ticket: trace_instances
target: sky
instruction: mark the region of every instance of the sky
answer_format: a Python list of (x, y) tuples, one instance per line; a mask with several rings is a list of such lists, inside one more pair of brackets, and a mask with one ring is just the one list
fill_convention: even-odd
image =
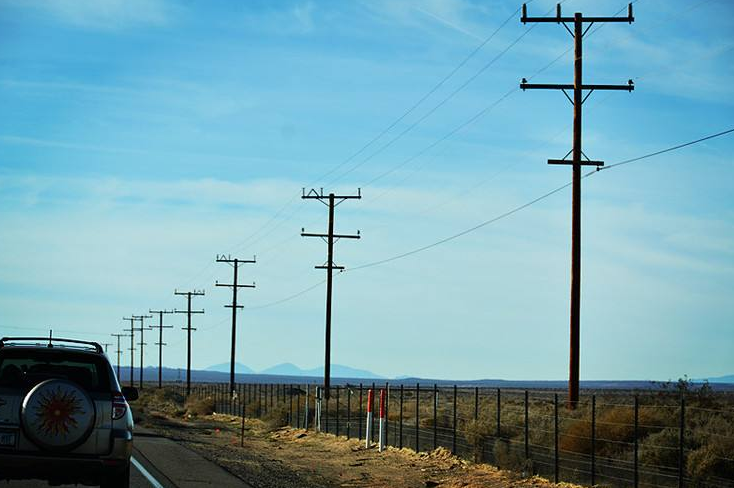
[[(193, 316), (193, 367), (202, 368), (229, 360), (231, 291), (214, 283), (231, 283), (232, 268), (215, 260), (218, 253), (258, 262), (240, 267), (240, 282), (257, 284), (239, 293), (237, 360), (258, 371), (286, 361), (309, 369), (323, 365), (325, 298), (325, 243), (299, 232), (326, 232), (328, 209), (317, 201), (300, 199), (303, 187), (363, 196), (337, 206), (335, 231), (362, 237), (335, 244), (335, 262), (347, 268), (334, 279), (332, 361), (391, 377), (407, 375), (443, 379), (566, 379), (568, 371), (571, 191), (567, 187), (517, 212), (435, 247), (378, 265), (363, 267), (435, 243), (532, 201), (570, 181), (570, 167), (546, 165), (571, 149), (572, 108), (561, 92), (517, 89), (523, 76), (536, 83), (572, 83), (572, 37), (557, 24), (521, 24), (518, 2), (455, 0), (252, 1), (106, 0), (0, 0), (0, 335), (54, 334), (111, 343), (129, 324), (123, 318), (161, 308), (185, 310), (186, 300), (173, 291), (205, 290), (192, 304), (206, 313)], [(593, 175), (582, 182), (581, 379), (669, 380), (734, 374), (734, 133)], [(734, 128), (734, 4), (727, 0), (637, 0), (634, 23), (594, 25), (584, 39), (584, 82), (607, 84), (636, 83), (634, 92), (594, 92), (584, 104), (583, 153), (612, 164)], [(186, 365), (185, 313), (165, 315), (165, 366)], [(611, 17), (627, 5), (616, 0), (566, 0), (562, 12)], [(145, 365), (158, 364), (152, 331), (146, 332)], [(529, 15), (544, 16), (556, 3), (538, 0), (528, 3)]]

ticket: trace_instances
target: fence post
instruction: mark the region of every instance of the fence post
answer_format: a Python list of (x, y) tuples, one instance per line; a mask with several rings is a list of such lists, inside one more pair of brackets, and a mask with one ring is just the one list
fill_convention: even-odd
[[(304, 417), (303, 424), (306, 431), (309, 427), (309, 415), (310, 405), (309, 401), (310, 397), (310, 384), (306, 383), (306, 397), (304, 403)], [(299, 386), (299, 399), (300, 397), (300, 391), (301, 391)]]
[(297, 428), (301, 428), (302, 424), (301, 425), (300, 408), (300, 404), (301, 390), (299, 385), (296, 395), (296, 426)]
[(591, 427), (591, 486), (595, 485), (596, 477), (596, 412), (596, 396), (592, 395)]
[(400, 408), (399, 431), (399, 448), (403, 448), (403, 414), (404, 392), (404, 386), (402, 383), (400, 386)]
[(244, 447), (244, 441), (245, 421), (245, 403), (243, 400), (241, 403), (241, 412), (242, 416), (241, 423), (241, 447)]
[[(371, 426), (370, 441), (374, 443), (374, 433), (375, 429), (374, 422), (374, 414), (371, 419)], [(374, 392), (373, 395), (370, 400), (369, 398), (370, 406), (370, 411), (374, 411)], [(375, 384), (373, 381), (372, 385), (372, 389), (373, 393), (376, 389), (375, 388)]]
[(362, 433), (363, 411), (363, 386), (361, 382), (359, 385), (359, 406), (358, 429), (358, 440), (362, 440)]
[(529, 455), (529, 395), (528, 390), (525, 390), (524, 395), (524, 441), (525, 459), (529, 460), (530, 456)]
[(453, 390), (453, 422), (452, 445), (452, 454), (456, 454), (456, 450), (457, 418), (457, 387), (458, 386), (454, 385)]
[(475, 385), (474, 390), (474, 421), (480, 420), (479, 419), (479, 387)]
[(340, 432), (339, 411), (339, 393), (340, 389), (338, 385), (336, 387), (335, 409), (336, 415), (336, 430), (335, 434), (338, 438)]
[(385, 426), (384, 424), (385, 432), (385, 443), (387, 444), (388, 440), (389, 424), (388, 418), (389, 414), (389, 405), (390, 395), (389, 382), (386, 382), (385, 385), (386, 398), (385, 409)]
[(374, 389), (368, 389), (367, 412), (366, 426), (365, 445), (366, 448), (370, 448), (372, 443), (372, 424), (373, 414), (372, 410)]
[[(329, 432), (329, 408), (330, 396), (327, 396), (325, 400), (325, 415), (323, 416), (324, 422), (324, 427), (323, 431), (327, 433)], [(322, 392), (324, 391), (322, 388)]]
[(435, 450), (437, 447), (437, 414), (438, 392), (437, 386), (438, 385), (434, 384), (433, 407), (433, 449)]
[(556, 392), (554, 395), (554, 482), (557, 483), (559, 482), (559, 462), (558, 439), (558, 395)]
[(293, 389), (292, 384), (289, 384), (288, 392), (289, 402), (289, 416), (288, 418), (289, 422), (287, 423), (293, 427), (295, 427), (293, 420)]
[(379, 412), (380, 416), (379, 421), (379, 441), (378, 448), (379, 452), (383, 452), (385, 447), (386, 435), (386, 423), (385, 419), (386, 413), (386, 390), (381, 388), (380, 395)]
[(685, 413), (685, 397), (681, 396), (680, 413), (679, 438), (678, 463), (678, 484), (679, 488), (683, 488), (684, 482), (684, 447)]
[(347, 422), (346, 433), (347, 439), (350, 439), (351, 421), (351, 389), (348, 384), (346, 388), (347, 398)]
[(497, 411), (496, 418), (496, 437), (498, 440), (501, 436), (501, 392), (500, 388), (497, 388), (496, 411)]
[(419, 383), (416, 383), (416, 399), (415, 422), (415, 449), (416, 453), (419, 452), (419, 410), (420, 388)]
[(637, 394), (634, 397), (634, 487), (638, 488), (639, 484), (639, 473), (638, 458), (639, 446), (638, 437), (639, 415), (639, 399)]

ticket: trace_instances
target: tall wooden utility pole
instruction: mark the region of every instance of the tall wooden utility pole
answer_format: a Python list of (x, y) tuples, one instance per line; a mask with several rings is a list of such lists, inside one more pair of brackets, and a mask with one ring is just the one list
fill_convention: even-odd
[(121, 374), (120, 367), (121, 353), (122, 353), (120, 341), (122, 337), (127, 337), (127, 334), (111, 334), (111, 336), (116, 337), (117, 341), (117, 348), (116, 352), (117, 356), (117, 376), (119, 382), (120, 380), (120, 372)]
[(192, 296), (202, 296), (206, 293), (202, 290), (200, 291), (180, 292), (175, 290), (174, 294), (188, 297), (187, 298), (187, 310), (174, 310), (175, 313), (187, 313), (187, 327), (181, 328), (187, 331), (187, 385), (186, 392), (187, 398), (190, 394), (191, 386), (191, 332), (197, 329), (191, 327), (191, 315), (199, 313), (203, 314), (204, 310), (193, 311), (191, 308), (191, 304)]
[(324, 388), (325, 398), (330, 398), (330, 368), (331, 334), (332, 274), (334, 269), (341, 270), (345, 268), (342, 266), (335, 266), (333, 258), (333, 249), (334, 243), (340, 239), (360, 239), (359, 231), (354, 235), (334, 234), (334, 211), (335, 207), (344, 201), (350, 199), (361, 199), (361, 192), (359, 189), (357, 195), (336, 195), (333, 193), (326, 195), (323, 194), (323, 189), (319, 192), (313, 189), (306, 193), (304, 188), (302, 199), (315, 199), (328, 206), (329, 210), (328, 223), (328, 234), (305, 233), (302, 228), (301, 235), (305, 237), (318, 237), (324, 240), (327, 244), (327, 263), (324, 265), (314, 267), (317, 269), (327, 269), (326, 318), (325, 347), (324, 378)]
[(124, 317), (123, 320), (130, 320), (130, 329), (124, 329), (125, 332), (130, 332), (129, 336), (131, 341), (129, 351), (130, 349), (130, 386), (134, 388), (134, 349), (135, 351), (134, 342), (134, 335), (135, 331), (134, 322), (136, 320), (133, 315), (130, 317)]
[(159, 340), (155, 344), (159, 349), (159, 356), (158, 379), (158, 389), (162, 388), (162, 349), (164, 345), (166, 345), (163, 341), (163, 328), (173, 328), (173, 326), (163, 326), (163, 314), (170, 314), (175, 312), (172, 310), (167, 310), (163, 309), (161, 310), (149, 310), (149, 313), (155, 313), (159, 315), (159, 324), (156, 326), (150, 326), (149, 329), (158, 329), (159, 333)]
[[(548, 164), (572, 165), (572, 245), (570, 319), (570, 346), (568, 408), (575, 409), (579, 398), (579, 374), (581, 262), (581, 166), (603, 166), (603, 161), (590, 161), (582, 149), (582, 105), (594, 90), (616, 90), (631, 91), (635, 88), (631, 79), (626, 85), (604, 85), (582, 84), (582, 39), (594, 23), (611, 22), (633, 22), (632, 4), (629, 4), (627, 17), (584, 17), (580, 12), (571, 17), (562, 17), (560, 4), (557, 5), (556, 17), (527, 17), (527, 5), (523, 4), (521, 22), (526, 23), (553, 23), (562, 24), (573, 37), (575, 45), (574, 84), (530, 84), (524, 78), (519, 86), (523, 89), (548, 89), (561, 90), (573, 106), (573, 146), (563, 159), (549, 159)], [(573, 90), (573, 98), (569, 97), (567, 90)], [(568, 27), (567, 23), (573, 23), (573, 31)], [(566, 159), (569, 154), (573, 155), (571, 160)], [(588, 24), (584, 30), (584, 23)], [(584, 90), (588, 91), (584, 97)]]
[(140, 356), (139, 383), (140, 389), (143, 389), (143, 385), (144, 357), (144, 345), (148, 345), (144, 341), (144, 319), (153, 317), (149, 315), (132, 315), (133, 318), (140, 321), (140, 328), (135, 329), (140, 332), (140, 340), (139, 344), (141, 349)]
[(231, 344), (230, 378), (229, 391), (231, 398), (235, 391), (235, 363), (236, 341), (236, 310), (244, 307), (237, 304), (237, 293), (239, 288), (255, 288), (255, 283), (248, 285), (238, 284), (238, 269), (241, 264), (256, 262), (254, 256), (252, 260), (242, 260), (235, 258), (233, 259), (229, 256), (221, 256), (217, 255), (216, 261), (231, 264), (234, 271), (233, 284), (223, 284), (216, 281), (215, 286), (232, 287), (233, 296), (231, 305), (225, 305), (226, 308), (232, 308), (232, 321)]

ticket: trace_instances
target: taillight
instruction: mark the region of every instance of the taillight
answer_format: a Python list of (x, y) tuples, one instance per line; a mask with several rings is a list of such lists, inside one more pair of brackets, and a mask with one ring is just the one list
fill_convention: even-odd
[(121, 419), (125, 414), (127, 410), (127, 404), (125, 399), (121, 392), (113, 392), (112, 401), (112, 419), (115, 420)]

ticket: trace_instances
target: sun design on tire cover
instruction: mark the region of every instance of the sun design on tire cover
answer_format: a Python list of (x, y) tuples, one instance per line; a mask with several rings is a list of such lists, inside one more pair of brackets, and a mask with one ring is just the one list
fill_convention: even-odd
[(77, 427), (78, 424), (75, 418), (76, 414), (83, 413), (81, 406), (81, 401), (74, 392), (66, 391), (62, 391), (60, 387), (53, 391), (43, 393), (36, 408), (36, 416), (40, 423), (39, 428), (44, 434), (55, 436), (68, 434), (70, 429)]

